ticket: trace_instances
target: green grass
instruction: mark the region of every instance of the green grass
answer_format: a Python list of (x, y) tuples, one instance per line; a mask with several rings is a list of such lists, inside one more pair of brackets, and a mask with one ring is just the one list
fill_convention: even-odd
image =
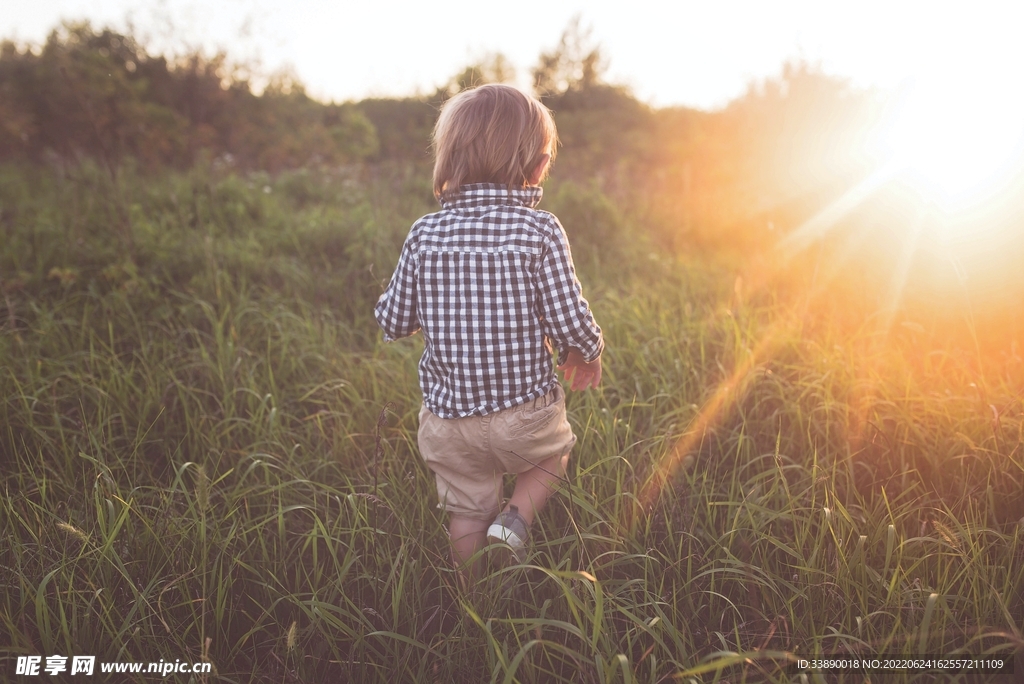
[[(787, 303), (770, 286), (741, 299), (728, 267), (666, 256), (633, 233), (609, 250), (577, 249), (585, 289), (608, 340), (602, 390), (569, 397), (569, 415), (579, 439), (566, 482), (535, 528), (533, 554), (523, 567), (492, 566), (478, 587), (461, 588), (448, 561), (447, 540), (432, 481), (415, 448), (419, 340), (382, 345), (370, 312), (411, 221), (432, 208), (429, 185), (416, 169), (382, 168), (336, 175), (236, 176), (210, 169), (146, 180), (123, 175), (119, 192), (88, 165), (60, 172), (0, 170), (0, 265), (4, 297), (0, 328), (0, 463), (3, 469), (0, 559), (0, 679), (12, 679), (16, 655), (93, 654), (103, 661), (210, 660), (218, 681), (493, 682), (836, 681), (836, 677), (789, 674), (792, 658), (816, 654), (1014, 653), (1024, 644), (1023, 363), (1012, 348), (989, 358), (901, 327), (887, 334), (807, 300)], [(563, 215), (597, 215), (610, 230), (636, 230), (601, 197), (565, 186), (544, 206)], [(129, 208), (133, 245), (111, 227), (120, 202)], [(970, 681), (964, 675), (889, 675), (881, 681)]]

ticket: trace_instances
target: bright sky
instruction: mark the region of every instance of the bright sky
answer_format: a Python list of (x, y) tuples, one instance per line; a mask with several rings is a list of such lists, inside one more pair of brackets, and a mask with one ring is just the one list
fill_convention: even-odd
[(952, 83), (1019, 87), (1024, 81), (1024, 43), (1017, 34), (1024, 23), (1024, 2), (962, 1), (863, 0), (843, 2), (824, 0), (633, 0), (555, 0), (496, 3), (456, 0), (441, 3), (350, 0), (222, 0), (216, 3), (179, 0), (5, 0), (0, 17), (0, 37), (39, 44), (61, 19), (90, 19), (95, 26), (109, 25), (123, 31), (130, 21), (150, 51), (180, 52), (186, 46), (225, 50), (235, 60), (258, 60), (266, 71), (290, 66), (314, 97), (347, 101), (371, 95), (401, 95), (431, 91), (465, 66), (490, 52), (503, 52), (519, 70), (524, 86), (540, 52), (552, 49), (571, 18), (578, 13), (608, 57), (610, 81), (630, 85), (639, 98), (657, 105), (682, 104), (705, 108), (720, 106), (744, 91), (750, 80), (776, 74), (785, 60), (800, 57), (819, 63), (830, 73), (850, 77), (856, 85), (893, 87), (913, 76), (942, 81), (948, 73)]

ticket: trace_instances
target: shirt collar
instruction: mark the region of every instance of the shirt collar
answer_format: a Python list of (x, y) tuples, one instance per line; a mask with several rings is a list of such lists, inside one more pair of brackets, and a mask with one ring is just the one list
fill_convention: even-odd
[(518, 188), (494, 183), (477, 183), (460, 186), (453, 196), (448, 199), (441, 200), (442, 209), (454, 209), (500, 205), (522, 206), (532, 208), (536, 207), (543, 195), (543, 189), (538, 186), (530, 186)]

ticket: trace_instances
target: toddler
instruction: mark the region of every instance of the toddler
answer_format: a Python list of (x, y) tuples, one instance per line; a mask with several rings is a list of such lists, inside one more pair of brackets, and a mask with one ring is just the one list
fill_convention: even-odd
[[(599, 386), (603, 338), (577, 281), (565, 232), (555, 216), (535, 208), (542, 196), (541, 184), (555, 155), (557, 138), (553, 117), (542, 103), (510, 86), (489, 84), (459, 93), (443, 106), (432, 137), (435, 160), (433, 187), (442, 209), (413, 223), (391, 280), (374, 310), (387, 342), (422, 330), (425, 346), (418, 373), (423, 396), (418, 441), (422, 457), (435, 475), (441, 506), (449, 514), (449, 532), (456, 562), (464, 566), (488, 541), (508, 543), (520, 561), (525, 560), (528, 530), (563, 475), (575, 437), (566, 419), (564, 393), (552, 369), (551, 345), (558, 351), (558, 366), (573, 391)], [(502, 510), (502, 475), (517, 473), (514, 494)]]

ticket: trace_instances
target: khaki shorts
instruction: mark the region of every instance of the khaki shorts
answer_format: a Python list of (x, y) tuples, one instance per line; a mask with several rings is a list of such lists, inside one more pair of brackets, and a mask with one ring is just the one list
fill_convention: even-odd
[(487, 415), (453, 419), (442, 419), (431, 413), (425, 406), (421, 408), (418, 441), (422, 457), (435, 475), (441, 508), (453, 514), (475, 519), (490, 521), (499, 513), (502, 494), (502, 476), (506, 473), (521, 473), (553, 457), (567, 454), (577, 440), (566, 418), (564, 389), (558, 384), (548, 394), (519, 406)]

